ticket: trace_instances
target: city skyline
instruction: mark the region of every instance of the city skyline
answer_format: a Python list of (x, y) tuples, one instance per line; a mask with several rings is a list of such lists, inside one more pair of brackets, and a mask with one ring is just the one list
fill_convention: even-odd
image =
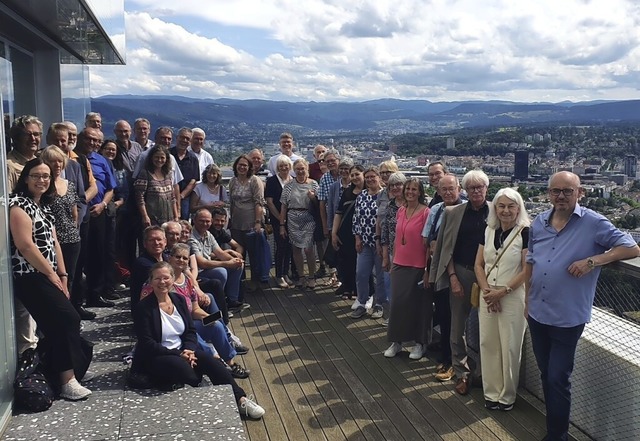
[[(511, 2), (505, 0), (413, 1), (399, 2), (366, 0), (352, 4), (328, 0), (300, 2), (285, 0), (220, 0), (213, 3), (184, 0), (178, 3), (167, 0), (126, 0), (125, 35), (114, 36), (126, 49), (127, 66), (91, 66), (92, 97), (114, 94), (184, 95), (192, 97), (283, 100), (292, 101), (362, 101), (379, 98), (424, 99), (433, 101), (504, 100), (527, 102), (545, 102), (637, 99), (640, 95), (637, 87), (640, 70), (640, 6), (628, 0), (586, 0)], [(100, 2), (92, 1), (92, 8), (100, 8)]]

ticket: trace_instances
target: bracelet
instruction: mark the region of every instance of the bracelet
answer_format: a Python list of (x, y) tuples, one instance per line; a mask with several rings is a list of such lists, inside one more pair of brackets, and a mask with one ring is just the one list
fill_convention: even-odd
[(68, 277), (68, 273), (58, 273), (57, 275), (60, 277)]
[(103, 201), (102, 203), (104, 207), (105, 210), (107, 207), (107, 203)]
[(451, 273), (450, 272), (449, 277), (456, 276), (458, 275), (455, 273)]

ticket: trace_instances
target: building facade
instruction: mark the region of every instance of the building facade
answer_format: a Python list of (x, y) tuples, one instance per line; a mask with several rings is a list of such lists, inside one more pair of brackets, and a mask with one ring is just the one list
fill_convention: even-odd
[(72, 121), (81, 127), (86, 113), (90, 111), (89, 64), (124, 64), (123, 49), (116, 47), (115, 36), (124, 35), (124, 0), (0, 0), (0, 109), (5, 123), (0, 127), (0, 255), (0, 319), (3, 325), (0, 329), (0, 435), (11, 416), (13, 381), (17, 356), (14, 331), (12, 282), (9, 252), (6, 169), (6, 154), (11, 148), (8, 136), (9, 128), (14, 118), (25, 114), (36, 115), (43, 123), (45, 132), (51, 123), (66, 120)]

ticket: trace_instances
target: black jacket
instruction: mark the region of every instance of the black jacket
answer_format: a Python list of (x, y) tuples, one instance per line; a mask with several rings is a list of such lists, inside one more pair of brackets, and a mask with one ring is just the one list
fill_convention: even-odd
[(184, 349), (196, 350), (197, 346), (196, 331), (184, 297), (175, 293), (170, 293), (169, 295), (174, 305), (185, 323), (185, 331), (181, 336), (182, 344), (180, 348), (171, 350), (161, 345), (162, 330), (159, 305), (156, 296), (152, 294), (140, 301), (136, 308), (134, 315), (134, 327), (137, 339), (132, 370), (138, 372), (149, 372), (153, 366), (153, 358), (162, 355), (179, 355)]

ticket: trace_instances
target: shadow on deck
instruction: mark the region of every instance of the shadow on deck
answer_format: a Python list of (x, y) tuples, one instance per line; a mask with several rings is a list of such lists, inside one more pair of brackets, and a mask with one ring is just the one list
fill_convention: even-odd
[[(97, 343), (92, 370), (100, 374), (91, 387), (95, 392), (86, 402), (72, 403), (57, 400), (49, 411), (39, 414), (18, 414), (14, 416), (3, 439), (131, 440), (136, 439), (204, 439), (295, 440), (496, 440), (538, 441), (545, 435), (544, 418), (537, 408), (520, 398), (511, 412), (485, 411), (481, 388), (475, 388), (467, 397), (459, 396), (453, 390), (454, 382), (440, 383), (434, 379), (435, 363), (432, 359), (410, 360), (406, 349), (393, 359), (387, 359), (381, 354), (388, 346), (382, 320), (349, 318), (350, 303), (333, 296), (333, 289), (320, 287), (316, 291), (273, 288), (263, 284), (262, 289), (246, 295), (251, 307), (235, 315), (231, 322), (232, 329), (251, 350), (240, 362), (252, 371), (250, 378), (238, 381), (268, 411), (262, 421), (244, 421), (244, 434), (232, 399), (224, 412), (231, 424), (219, 423), (223, 411), (206, 404), (202, 394), (207, 390), (186, 388), (176, 392), (142, 394), (124, 388), (126, 368), (121, 359), (132, 347), (133, 339), (127, 300), (120, 300), (116, 308), (97, 309), (98, 319), (86, 323), (85, 336)], [(197, 409), (198, 402), (206, 407), (207, 415)], [(197, 431), (179, 430), (186, 423)], [(215, 432), (216, 424), (231, 431)]]

